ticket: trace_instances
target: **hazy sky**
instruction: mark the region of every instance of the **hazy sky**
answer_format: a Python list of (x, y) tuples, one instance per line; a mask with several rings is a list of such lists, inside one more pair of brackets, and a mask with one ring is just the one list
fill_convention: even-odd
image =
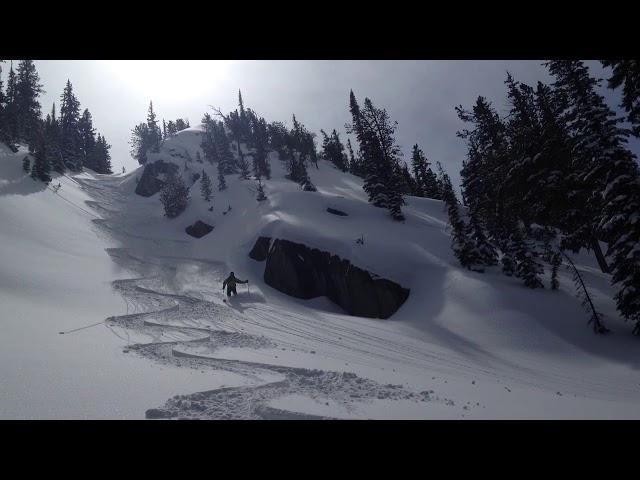
[[(359, 101), (369, 96), (376, 106), (384, 107), (398, 124), (397, 139), (409, 161), (412, 144), (418, 143), (432, 162), (441, 161), (457, 184), (465, 150), (464, 142), (455, 135), (462, 126), (454, 110), (455, 105), (471, 106), (478, 95), (485, 95), (502, 114), (508, 109), (504, 82), (507, 70), (518, 80), (534, 85), (539, 80), (550, 81), (541, 61), (185, 61), (176, 60), (155, 61), (61, 61), (49, 60), (35, 62), (46, 92), (41, 99), (43, 113), (49, 111), (54, 100), (59, 112), (59, 102), (66, 80), (70, 79), (83, 108), (90, 108), (95, 126), (111, 144), (112, 163), (116, 172), (124, 165), (128, 171), (138, 165), (130, 156), (128, 143), (132, 127), (146, 118), (148, 104), (151, 99), (159, 119), (188, 118), (192, 125), (198, 123), (211, 104), (227, 112), (237, 107), (237, 90), (242, 89), (244, 103), (269, 121), (280, 120), (290, 126), (292, 113), (309, 129), (318, 133), (322, 127), (326, 132), (334, 128), (343, 134), (345, 123), (350, 121), (348, 108), (349, 90), (353, 89)], [(618, 94), (604, 91), (613, 107), (619, 102)], [(588, 62), (598, 76), (606, 76), (597, 62)], [(8, 61), (3, 66), (4, 80), (9, 66)], [(639, 151), (635, 142), (632, 149)]]

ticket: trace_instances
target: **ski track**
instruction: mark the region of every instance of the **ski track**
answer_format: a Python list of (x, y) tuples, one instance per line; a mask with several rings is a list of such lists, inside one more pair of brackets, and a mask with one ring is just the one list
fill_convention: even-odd
[[(292, 350), (299, 354), (324, 355), (348, 363), (366, 365), (365, 359), (400, 368), (442, 374), (464, 373), (473, 378), (487, 377), (494, 381), (553, 389), (607, 393), (613, 389), (636, 396), (638, 391), (601, 379), (597, 381), (563, 374), (561, 369), (535, 369), (535, 363), (527, 359), (527, 367), (508, 363), (485, 352), (471, 358), (395, 331), (387, 325), (370, 322), (364, 331), (337, 314), (309, 315), (259, 302), (243, 303), (242, 313), (220, 301), (222, 294), (195, 289), (187, 292), (172, 291), (169, 279), (179, 266), (192, 266), (210, 282), (222, 280), (225, 271), (224, 264), (207, 260), (155, 254), (142, 248), (107, 248), (114, 262), (140, 276), (113, 282), (113, 286), (122, 296), (127, 306), (127, 314), (108, 318), (106, 324), (114, 333), (127, 341), (125, 352), (138, 354), (157, 362), (191, 368), (229, 371), (245, 376), (253, 383), (249, 386), (223, 388), (172, 397), (161, 407), (147, 410), (146, 418), (225, 419), (321, 419), (326, 417), (274, 408), (270, 403), (290, 394), (297, 394), (319, 401), (339, 402), (353, 418), (359, 418), (357, 405), (377, 399), (425, 402), (436, 402), (453, 407), (455, 402), (435, 395), (433, 390), (413, 391), (402, 385), (382, 384), (349, 372), (327, 371), (215, 357), (216, 351), (223, 347), (246, 349), (258, 352), (262, 349)], [(128, 232), (118, 211), (127, 205), (127, 216), (144, 222), (144, 209), (131, 208), (118, 189), (121, 179), (105, 177), (98, 180), (75, 179), (94, 200), (85, 203), (106, 218), (93, 221), (97, 228), (115, 237), (140, 240), (169, 248), (188, 242), (175, 239), (146, 237)], [(131, 333), (150, 339), (145, 343), (131, 342)]]

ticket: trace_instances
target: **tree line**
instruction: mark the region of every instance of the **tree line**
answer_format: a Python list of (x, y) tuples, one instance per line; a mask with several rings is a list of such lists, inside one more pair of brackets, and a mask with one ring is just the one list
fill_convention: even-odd
[(73, 91), (72, 83), (68, 80), (61, 97), (60, 111), (57, 117), (55, 103), (50, 113), (43, 119), (39, 97), (44, 91), (33, 60), (21, 60), (14, 72), (12, 63), (9, 69), (6, 88), (2, 78), (2, 70), (0, 65), (0, 141), (8, 145), (12, 150), (17, 151), (17, 145), (22, 143), (27, 145), (34, 158), (33, 165), (29, 167), (27, 158), (24, 165), (26, 171), (30, 171), (33, 177), (49, 183), (51, 169), (63, 174), (68, 169), (72, 171), (81, 171), (83, 167), (91, 168), (98, 173), (107, 174), (111, 173), (110, 146), (101, 134), (96, 134), (91, 114), (87, 108), (81, 113), (80, 103)]
[[(554, 80), (549, 86), (539, 81), (534, 87), (517, 81), (508, 73), (505, 81), (509, 112), (502, 117), (485, 97), (479, 96), (472, 108), (456, 107), (458, 117), (469, 126), (457, 134), (467, 145), (467, 154), (461, 170), (463, 203), (466, 207), (466, 216), (459, 210), (457, 198), (446, 175), (444, 200), (447, 204), (452, 234), (453, 251), (462, 265), (473, 270), (482, 271), (484, 267), (500, 264), (503, 274), (518, 277), (528, 288), (544, 288), (541, 278), (546, 264), (551, 270), (551, 289), (558, 289), (557, 272), (567, 251), (575, 252), (584, 249), (594, 252), (602, 272), (611, 274), (611, 282), (617, 289), (615, 299), (618, 311), (625, 319), (635, 322), (633, 333), (640, 334), (640, 177), (635, 156), (627, 147), (628, 135), (640, 136), (640, 69), (637, 61), (611, 61), (602, 63), (614, 71), (607, 85), (614, 89), (624, 85), (622, 106), (633, 129), (622, 128), (625, 118), (616, 115), (598, 92), (601, 80), (593, 77), (584, 62), (576, 60), (555, 60), (544, 63)], [(594, 330), (603, 332), (599, 322), (594, 322)], [(600, 241), (608, 245), (606, 252), (602, 251)]]

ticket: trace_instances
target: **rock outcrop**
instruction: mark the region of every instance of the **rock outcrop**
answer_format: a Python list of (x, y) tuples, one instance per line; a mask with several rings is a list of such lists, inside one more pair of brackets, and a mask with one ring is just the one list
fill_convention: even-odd
[(325, 210), (329, 213), (339, 216), (348, 216), (348, 214), (342, 211), (329, 207)]
[(327, 252), (283, 239), (274, 239), (272, 245), (269, 237), (259, 237), (250, 254), (251, 258), (261, 261), (266, 260), (264, 280), (268, 285), (286, 294), (297, 298), (310, 299), (324, 295), (343, 308), (348, 314), (366, 317), (386, 319), (396, 312), (409, 296), (409, 290), (394, 282), (377, 276), (352, 264), (347, 260)]
[(185, 228), (186, 233), (195, 238), (200, 238), (210, 233), (214, 228), (214, 227), (203, 222), (199, 220), (193, 224)]
[(161, 160), (146, 164), (141, 177), (136, 187), (135, 193), (145, 197), (149, 197), (160, 191), (164, 185), (167, 177), (178, 172), (178, 166), (172, 163), (167, 163)]
[(249, 254), (249, 257), (255, 260), (259, 261), (263, 261), (267, 259), (271, 238), (262, 236), (257, 239), (257, 240)]

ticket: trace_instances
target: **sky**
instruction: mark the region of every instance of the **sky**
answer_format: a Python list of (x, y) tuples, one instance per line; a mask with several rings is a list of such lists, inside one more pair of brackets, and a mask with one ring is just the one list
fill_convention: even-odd
[[(91, 111), (96, 129), (112, 144), (111, 153), (114, 171), (120, 171), (123, 165), (129, 171), (139, 165), (130, 157), (130, 130), (139, 122), (145, 121), (149, 102), (153, 103), (158, 119), (188, 118), (192, 126), (199, 123), (204, 113), (218, 106), (225, 113), (236, 108), (238, 90), (242, 91), (244, 103), (269, 121), (282, 121), (290, 127), (292, 114), (313, 132), (337, 130), (346, 144), (344, 125), (350, 121), (348, 106), (351, 88), (361, 103), (368, 96), (377, 107), (383, 107), (398, 124), (396, 139), (404, 153), (404, 160), (410, 163), (411, 147), (418, 143), (431, 162), (440, 161), (457, 185), (466, 150), (463, 140), (455, 136), (463, 126), (454, 109), (458, 104), (470, 108), (479, 94), (488, 98), (502, 114), (508, 110), (504, 81), (508, 70), (517, 80), (533, 85), (538, 81), (551, 82), (542, 61), (467, 61), (463, 60), (407, 61), (302, 60), (286, 61), (130, 60), (36, 60), (36, 67), (46, 92), (40, 98), (44, 114), (50, 110), (54, 101), (59, 112), (60, 95), (68, 78), (71, 82), (82, 107)], [(612, 108), (620, 103), (619, 94), (603, 88), (603, 92)], [(602, 77), (608, 76), (597, 61), (589, 61), (593, 74)], [(3, 66), (4, 80), (9, 66), (8, 60)], [(640, 151), (634, 141), (631, 146), (635, 152)]]

